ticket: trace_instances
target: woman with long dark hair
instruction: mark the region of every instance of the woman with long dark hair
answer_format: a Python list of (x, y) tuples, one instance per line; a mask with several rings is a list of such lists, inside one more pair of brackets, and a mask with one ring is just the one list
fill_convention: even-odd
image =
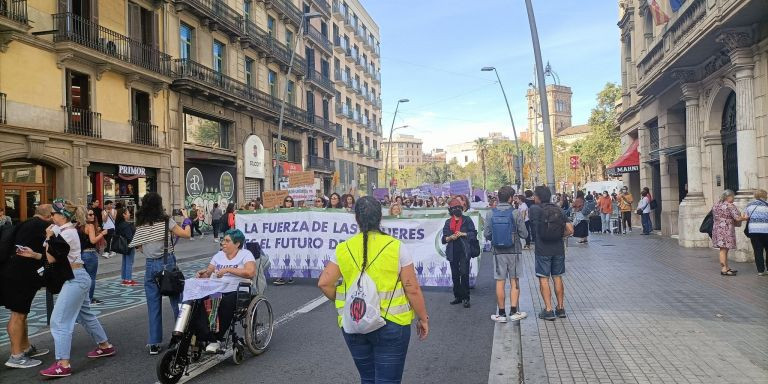
[(329, 202), (329, 208), (341, 209), (344, 208), (341, 197), (339, 194), (335, 192), (330, 195)]
[(443, 230), (443, 235), (441, 238), (441, 242), (446, 245), (446, 256), (450, 264), (452, 277), (454, 300), (449, 303), (453, 305), (463, 303), (464, 308), (470, 308), (469, 282), (470, 262), (471, 258), (468, 239), (477, 238), (477, 231), (471, 218), (463, 214), (465, 207), (462, 200), (458, 196), (449, 201), (449, 208), (450, 218), (446, 220)]
[(223, 233), (231, 229), (235, 229), (235, 207), (234, 203), (229, 203), (226, 208), (225, 212), (221, 219), (220, 228), (220, 232)]
[[(370, 195), (359, 199), (354, 210), (360, 232), (337, 246), (335, 253), (319, 278), (318, 286), (326, 297), (334, 301), (339, 314), (338, 322), (342, 329), (342, 333), (361, 377), (361, 383), (385, 382), (392, 383), (401, 383), (410, 336), (410, 326), (415, 313), (417, 317), (417, 331), (421, 340), (426, 339), (429, 331), (427, 311), (413, 264), (412, 256), (406, 253), (400, 241), (382, 232), (380, 228), (382, 213), (382, 205)], [(348, 333), (343, 320), (346, 315), (354, 317), (356, 306), (347, 305), (346, 296), (354, 291), (350, 286), (364, 274), (371, 279), (379, 292), (381, 317), (386, 321), (381, 327), (367, 333)], [(342, 284), (336, 284), (341, 277)]]
[[(123, 207), (125, 208), (118, 209), (116, 225), (116, 234), (125, 238), (128, 243), (132, 242), (135, 232), (135, 227), (130, 221), (132, 214), (130, 209)], [(122, 281), (121, 285), (128, 286), (136, 286), (139, 284), (132, 279), (132, 272), (135, 256), (135, 249), (129, 246), (127, 253), (122, 255), (121, 277)]]
[[(165, 269), (169, 270), (176, 266), (176, 262), (171, 234), (183, 238), (191, 238), (191, 221), (187, 216), (185, 210), (181, 210), (184, 220), (181, 226), (165, 213), (161, 197), (158, 193), (149, 192), (141, 200), (141, 207), (136, 214), (136, 232), (129, 246), (134, 247), (144, 254), (146, 258), (146, 268), (144, 286), (149, 319), (149, 329), (148, 346), (150, 355), (155, 355), (159, 353), (163, 337), (162, 326), (162, 296), (158, 286), (154, 280), (155, 274)], [(175, 317), (178, 317), (179, 307), (182, 298), (178, 295), (170, 297), (170, 303)], [(168, 248), (167, 261), (164, 263), (164, 247), (167, 241)], [(167, 223), (168, 232), (164, 231)]]
[(80, 222), (78, 222), (76, 227), (80, 233), (81, 247), (81, 257), (83, 261), (85, 269), (91, 278), (91, 284), (89, 292), (89, 297), (92, 305), (101, 304), (100, 300), (94, 298), (96, 278), (98, 269), (99, 257), (97, 249), (97, 244), (107, 235), (108, 231), (100, 229), (96, 220), (94, 210), (88, 209), (85, 218), (79, 218)]

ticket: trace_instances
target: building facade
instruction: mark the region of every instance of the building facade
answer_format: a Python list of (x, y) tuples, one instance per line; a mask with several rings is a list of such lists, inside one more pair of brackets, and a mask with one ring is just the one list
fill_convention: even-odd
[(435, 148), (428, 153), (424, 153), (423, 158), (423, 164), (429, 164), (433, 163), (436, 164), (446, 164), (446, 150), (439, 148)]
[[(448, 145), (445, 150), (445, 160), (447, 163), (451, 163), (455, 161), (458, 165), (463, 167), (470, 163), (478, 162), (479, 157), (477, 153), (477, 147), (475, 141), (470, 141), (470, 142)], [(488, 136), (485, 138), (487, 143), (489, 146), (497, 143), (512, 141), (500, 132), (490, 132)]]
[(383, 168), (381, 145), (382, 141), (382, 131), (381, 118), (382, 113), (380, 59), (380, 38), (378, 26), (357, 0), (334, 0), (332, 10), (333, 61), (334, 81), (336, 86), (334, 108), (337, 121), (337, 135), (340, 139), (336, 141), (337, 175), (336, 191), (343, 192), (356, 187), (359, 191), (371, 194), (378, 183), (378, 170)]
[[(681, 246), (704, 247), (709, 245), (709, 238), (697, 231), (700, 223), (725, 188), (737, 191), (736, 205), (743, 208), (756, 188), (768, 188), (768, 20), (768, 4), (758, 0), (687, 0), (677, 12), (670, 12), (670, 22), (660, 26), (654, 25), (652, 12), (648, 0), (623, 0), (619, 2), (622, 51), (622, 112), (619, 119), (624, 148), (639, 147), (639, 171), (624, 173), (624, 180), (634, 191), (647, 186), (660, 204), (653, 217), (654, 226), (665, 235), (677, 235)], [(748, 240), (737, 230), (738, 251), (730, 253), (737, 260), (752, 259)]]
[(385, 139), (382, 143), (382, 148), (385, 159), (385, 166), (388, 162), (388, 168), (393, 171), (405, 168), (411, 166), (418, 166), (423, 164), (422, 139), (418, 138), (413, 135), (399, 134), (395, 134), (391, 143)]
[[(549, 110), (550, 126), (553, 138), (559, 135), (560, 132), (572, 126), (572, 111), (571, 107), (572, 97), (572, 93), (571, 88), (563, 85), (548, 84), (546, 87)], [(528, 130), (529, 134), (525, 136), (533, 144), (543, 145), (544, 141), (543, 136), (543, 127), (538, 89), (529, 87), (526, 93), (526, 98), (528, 106)], [(536, 132), (535, 136), (532, 132)]]

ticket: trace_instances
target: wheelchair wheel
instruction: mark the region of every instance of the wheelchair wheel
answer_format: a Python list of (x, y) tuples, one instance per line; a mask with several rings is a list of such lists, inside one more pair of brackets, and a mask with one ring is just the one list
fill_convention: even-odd
[(176, 347), (173, 347), (165, 352), (162, 358), (158, 362), (156, 369), (156, 374), (159, 380), (163, 384), (173, 384), (178, 383), (184, 373), (186, 366), (184, 357), (178, 355), (178, 351)]
[(232, 360), (234, 364), (239, 365), (243, 362), (245, 357), (244, 347), (240, 342), (236, 342), (233, 347), (233, 351)]
[(245, 344), (253, 355), (259, 355), (266, 350), (272, 337), (274, 326), (274, 319), (272, 309), (270, 304), (265, 297), (256, 296), (250, 303), (246, 312), (246, 316), (244, 324), (245, 328)]

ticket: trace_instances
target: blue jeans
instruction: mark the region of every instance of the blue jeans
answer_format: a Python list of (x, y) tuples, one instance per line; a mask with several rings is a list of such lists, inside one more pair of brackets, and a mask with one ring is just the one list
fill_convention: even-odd
[(551, 256), (545, 256), (535, 255), (535, 272), (536, 276), (540, 277), (559, 276), (565, 273), (565, 255)]
[(643, 234), (649, 234), (652, 230), (652, 225), (650, 217), (650, 213), (643, 213), (642, 216), (642, 224)]
[(97, 251), (85, 251), (81, 253), (81, 258), (84, 263), (84, 268), (87, 272), (91, 279), (89, 293), (89, 299), (93, 299), (95, 289), (96, 279), (98, 269), (99, 257)]
[[(158, 272), (162, 271), (164, 266), (162, 258), (146, 260), (146, 271), (144, 284), (149, 320), (149, 334), (148, 345), (157, 345), (161, 343), (163, 339), (162, 322), (162, 305), (163, 297), (160, 293), (159, 288), (154, 280), (154, 275)], [(179, 317), (179, 305), (181, 302), (181, 295), (170, 298), (170, 302), (175, 318)], [(168, 259), (167, 268), (172, 268), (176, 263), (175, 257), (169, 254)]]
[(373, 332), (366, 334), (348, 334), (342, 330), (343, 335), (361, 377), (361, 384), (374, 384), (397, 383), (401, 382), (411, 332), (410, 325), (403, 326), (387, 321), (385, 326)]
[(81, 324), (95, 343), (102, 343), (107, 341), (106, 333), (90, 306), (90, 300), (88, 296), (88, 290), (91, 284), (91, 279), (87, 271), (83, 267), (73, 270), (74, 278), (65, 282), (61, 291), (58, 295), (51, 316), (51, 333), (54, 339), (55, 349), (55, 356), (56, 360), (69, 359), (75, 322)]
[(132, 280), (132, 271), (134, 262), (135, 254), (135, 249), (130, 247), (129, 253), (122, 255), (121, 279), (124, 280)]

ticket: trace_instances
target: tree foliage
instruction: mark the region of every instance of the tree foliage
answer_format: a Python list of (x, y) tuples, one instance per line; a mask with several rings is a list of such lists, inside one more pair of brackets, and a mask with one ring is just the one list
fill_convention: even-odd
[(597, 94), (597, 105), (592, 110), (589, 120), (589, 124), (592, 128), (591, 133), (585, 138), (574, 144), (574, 152), (580, 156), (582, 168), (589, 179), (593, 180), (597, 178), (604, 179), (606, 175), (606, 167), (620, 155), (620, 140), (619, 136), (616, 105), (621, 96), (621, 88), (614, 83), (609, 83)]

